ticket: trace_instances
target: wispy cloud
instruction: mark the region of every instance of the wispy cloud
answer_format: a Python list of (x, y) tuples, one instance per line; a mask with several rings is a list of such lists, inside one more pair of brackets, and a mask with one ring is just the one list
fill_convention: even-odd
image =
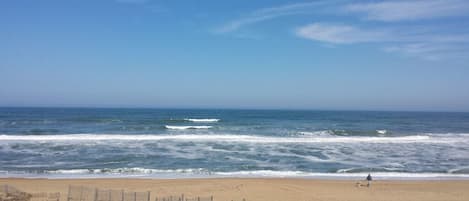
[(363, 14), (367, 20), (389, 21), (417, 20), (456, 16), (469, 16), (469, 1), (465, 0), (415, 0), (411, 1), (407, 0), (408, 1), (389, 1), (370, 3), (360, 3), (350, 4), (344, 7), (346, 11), (347, 11)]
[(434, 43), (469, 43), (469, 34), (461, 34), (441, 33), (440, 30), (427, 28), (422, 30), (418, 27), (399, 26), (392, 28), (365, 28), (354, 26), (341, 24), (321, 23), (312, 23), (298, 28), (295, 30), (295, 34), (300, 37), (321, 42), (341, 44), (363, 43), (378, 42), (425, 42), (430, 41)]
[(388, 28), (384, 29), (372, 28), (362, 28), (354, 26), (320, 23), (313, 23), (298, 28), (294, 31), (296, 35), (303, 38), (320, 42), (332, 44), (374, 43), (384, 46), (383, 50), (387, 52), (400, 53), (407, 55), (419, 57), (431, 60), (435, 60), (444, 58), (451, 54), (456, 55), (468, 55), (468, 48), (465, 46), (469, 45), (469, 35), (465, 34), (456, 34), (440, 33), (432, 29), (418, 30), (418, 28), (413, 29), (408, 27), (404, 28), (400, 27), (392, 29)]
[(468, 44), (463, 44), (453, 43), (449, 44), (443, 43), (429, 43), (421, 42), (419, 43), (412, 43), (396, 44), (392, 46), (385, 47), (383, 50), (387, 52), (391, 52), (401, 54), (423, 58), (429, 60), (441, 60), (447, 58), (456, 58), (454, 59), (467, 58), (469, 54), (469, 50), (465, 46)]
[(262, 8), (246, 14), (236, 19), (229, 21), (216, 29), (215, 33), (230, 33), (234, 35), (240, 29), (269, 20), (295, 15), (304, 15), (318, 22), (297, 27), (294, 32), (296, 36), (303, 38), (328, 44), (338, 45), (343, 44), (372, 43), (377, 45), (387, 52), (399, 53), (429, 59), (443, 58), (450, 54), (469, 56), (469, 37), (468, 30), (454, 27), (458, 24), (468, 24), (454, 20), (453, 27), (446, 29), (444, 24), (438, 22), (438, 20), (450, 17), (461, 17), (466, 20), (469, 15), (469, 0), (410, 0), (354, 1), (332, 0), (319, 0), (312, 2), (296, 3), (272, 7)]
[(293, 15), (304, 14), (310, 13), (311, 9), (320, 6), (329, 4), (333, 1), (313, 1), (315, 2), (310, 2), (290, 4), (275, 7), (271, 7), (259, 9), (252, 12), (242, 17), (232, 20), (217, 28), (216, 31), (218, 33), (223, 33), (232, 32), (237, 30), (244, 26), (268, 20), (274, 19), (280, 17)]
[(246, 18), (244, 18), (232, 21), (226, 24), (221, 27), (217, 28), (216, 31), (218, 33), (224, 33), (231, 32), (237, 30), (241, 27), (246, 25), (253, 24), (257, 22), (259, 22), (275, 18), (280, 16), (282, 15), (265, 15), (263, 16), (258, 16)]
[[(469, 55), (469, 34), (465, 31), (454, 31), (460, 29), (453, 27), (446, 30), (444, 25), (437, 23), (433, 25), (432, 20), (450, 17), (456, 17), (469, 16), (469, 1), (465, 0), (400, 0), (398, 1), (384, 1), (369, 3), (356, 3), (344, 5), (336, 11), (346, 15), (355, 14), (359, 14), (368, 20), (381, 21), (379, 24), (373, 23), (368, 25), (364, 28), (356, 25), (352, 25), (316, 23), (305, 25), (296, 29), (295, 32), (297, 36), (308, 39), (325, 43), (334, 44), (374, 43), (382, 46), (385, 51), (434, 60), (452, 57), (467, 58)], [(412, 21), (412, 25), (401, 25), (398, 21)]]
[(363, 30), (356, 27), (345, 25), (337, 25), (321, 23), (314, 23), (298, 28), (295, 32), (297, 35), (304, 38), (323, 42), (340, 44), (366, 42), (376, 42), (385, 40), (389, 40), (389, 36), (386, 32), (373, 30)]
[(116, 0), (116, 2), (121, 3), (137, 4), (142, 4), (147, 2), (150, 0)]
[[(281, 17), (303, 14), (325, 14), (324, 10), (335, 10), (335, 14), (340, 15), (354, 13), (364, 15), (366, 19), (372, 20), (385, 21), (413, 20), (426, 19), (430, 19), (442, 17), (459, 16), (469, 16), (469, 2), (466, 0), (411, 0), (389, 1), (383, 1), (371, 3), (359, 3), (345, 4), (343, 0), (316, 0), (318, 1), (289, 4), (273, 7), (261, 8), (241, 17), (228, 22), (216, 29), (216, 32), (223, 33), (235, 31), (245, 26)], [(122, 0), (125, 1), (133, 1), (131, 0)]]

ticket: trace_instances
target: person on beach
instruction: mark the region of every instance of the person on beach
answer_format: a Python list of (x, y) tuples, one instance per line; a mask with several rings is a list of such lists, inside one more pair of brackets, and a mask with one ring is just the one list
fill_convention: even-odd
[(368, 181), (367, 187), (370, 187), (372, 179), (372, 178), (371, 174), (367, 174), (369, 175), (366, 177), (367, 183)]

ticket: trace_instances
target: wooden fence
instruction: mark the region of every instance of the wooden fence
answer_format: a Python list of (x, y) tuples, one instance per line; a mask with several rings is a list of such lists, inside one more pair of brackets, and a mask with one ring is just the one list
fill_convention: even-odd
[(69, 186), (67, 201), (150, 201), (150, 192), (138, 192), (119, 190), (105, 190), (96, 188), (92, 188), (81, 186)]

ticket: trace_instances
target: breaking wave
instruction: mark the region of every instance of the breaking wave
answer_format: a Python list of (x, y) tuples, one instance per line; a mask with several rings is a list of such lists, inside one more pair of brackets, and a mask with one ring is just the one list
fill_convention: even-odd
[(152, 169), (136, 167), (132, 167), (134, 168), (118, 168), (110, 169), (112, 168), (96, 169), (69, 169), (49, 170), (45, 171), (42, 173), (51, 174), (122, 174), (120, 173), (129, 174), (158, 174), (167, 173), (190, 174), (208, 174), (209, 171), (205, 169), (201, 168), (187, 169)]
[[(344, 172), (330, 173), (316, 172), (294, 171), (261, 170), (239, 171), (226, 172), (212, 171), (202, 168), (174, 169), (152, 169), (135, 167), (133, 168), (117, 168), (113, 169), (109, 168), (99, 169), (70, 169), (48, 170), (41, 172), (30, 173), (24, 172), (18, 172), (0, 171), (0, 175), (5, 174), (11, 175), (20, 174), (26, 177), (70, 177), (112, 177), (116, 176), (121, 177), (146, 177), (150, 178), (154, 177), (161, 178), (166, 176), (183, 178), (192, 177), (212, 178), (223, 177), (249, 177), (260, 178), (264, 177), (271, 178), (313, 178), (350, 179), (363, 178), (369, 172), (356, 172), (350, 173)], [(469, 174), (437, 173), (418, 173), (396, 172), (371, 172), (374, 178), (389, 179), (439, 179), (443, 178), (460, 179), (469, 179)]]
[(198, 122), (203, 123), (212, 123), (220, 121), (220, 119), (197, 119), (191, 118), (187, 118), (183, 120), (193, 122), (200, 123)]
[(377, 133), (382, 135), (387, 134), (388, 131), (386, 130), (376, 130)]
[(166, 125), (165, 127), (166, 129), (179, 130), (195, 129), (209, 129), (213, 127), (211, 126), (172, 126)]
[[(164, 140), (183, 141), (192, 141), (225, 142), (256, 143), (464, 143), (462, 142), (469, 143), (469, 138), (465, 136), (455, 135), (418, 135), (394, 137), (362, 136), (312, 136), (290, 137), (277, 137), (267, 136), (245, 135), (215, 134), (192, 134), (170, 135), (135, 135), (113, 134), (64, 134), (62, 135), (0, 135), (0, 140), (5, 141), (101, 141), (105, 140), (136, 141), (160, 141)], [(173, 129), (190, 129), (190, 127), (169, 127)], [(206, 126), (200, 126), (196, 128), (211, 128)]]

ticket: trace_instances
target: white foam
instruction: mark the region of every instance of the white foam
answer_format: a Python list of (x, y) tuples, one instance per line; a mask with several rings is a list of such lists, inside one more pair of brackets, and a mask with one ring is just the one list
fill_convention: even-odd
[(69, 170), (55, 170), (47, 171), (47, 173), (54, 174), (86, 174), (90, 173), (90, 170), (86, 169), (71, 169)]
[(192, 168), (184, 169), (152, 169), (136, 167), (130, 168), (118, 168), (110, 169), (112, 168), (96, 169), (69, 169), (49, 170), (44, 173), (51, 174), (171, 174), (175, 173), (182, 174), (203, 174), (209, 172), (206, 170), (201, 168), (197, 168), (191, 169)]
[(469, 173), (469, 166), (465, 166), (467, 167), (461, 167), (449, 170), (448, 169), (448, 173), (456, 174), (461, 173)]
[[(226, 176), (257, 177), (259, 176), (263, 177), (296, 177), (327, 178), (363, 178), (369, 173), (322, 173), (314, 172), (292, 171), (283, 171), (261, 170), (257, 170), (255, 171), (248, 171), (226, 172), (216, 172), (213, 174), (218, 175)], [(436, 178), (469, 178), (469, 174), (459, 174), (437, 173), (415, 173), (393, 172), (373, 172), (372, 174), (374, 178), (389, 179), (396, 179), (403, 178), (401, 179), (424, 178), (422, 179), (429, 178), (427, 179)]]
[(194, 122), (200, 123), (199, 122), (203, 123), (207, 122), (208, 123), (213, 122), (211, 123), (220, 121), (220, 119), (197, 119), (191, 118), (187, 118), (183, 120), (187, 121)]
[[(344, 169), (340, 169), (335, 172), (337, 173), (360, 173), (360, 172), (368, 169), (370, 168), (348, 168)], [(371, 168), (373, 169), (384, 170), (386, 172), (395, 172), (402, 171), (402, 168), (388, 167), (379, 167), (377, 168)]]
[(167, 129), (180, 130), (195, 129), (209, 129), (213, 127), (211, 126), (174, 126), (166, 125), (165, 128)]
[[(111, 177), (133, 177), (162, 178), (166, 177), (171, 178), (188, 178), (192, 177), (210, 178), (238, 177), (251, 178), (267, 177), (270, 178), (307, 178), (340, 179), (360, 179), (365, 178), (368, 172), (356, 173), (327, 173), (315, 172), (293, 171), (258, 170), (246, 171), (220, 172), (210, 172), (209, 170), (201, 168), (175, 169), (151, 169), (136, 167), (132, 168), (98, 169), (72, 169), (54, 170), (46, 171), (43, 173), (11, 172), (7, 171), (0, 171), (0, 179), (4, 173), (9, 176), (15, 175), (22, 177), (44, 177), (44, 173), (49, 177), (53, 178), (55, 177), (59, 178), (65, 176), (65, 178)], [(371, 172), (372, 176), (376, 179), (402, 179), (406, 180), (417, 179), (426, 179), (430, 180), (435, 179), (469, 179), (469, 174), (432, 173), (416, 173), (394, 172)]]
[(168, 135), (134, 135), (112, 134), (65, 134), (63, 135), (0, 135), (0, 142), (3, 141), (96, 141), (109, 140), (132, 141), (159, 141), (163, 140), (184, 141), (192, 141), (225, 142), (256, 143), (298, 143), (302, 144), (307, 143), (463, 143), (461, 142), (469, 143), (469, 138), (465, 137), (443, 137), (419, 135), (395, 137), (380, 137), (350, 136), (328, 136), (306, 137), (276, 137), (262, 136), (218, 134), (202, 134), (198, 135), (194, 134)]
[(386, 134), (387, 132), (387, 130), (377, 130), (375, 131), (379, 134)]
[(332, 131), (328, 130), (324, 130), (322, 131), (317, 131), (311, 132), (305, 131), (299, 132), (300, 135), (307, 136), (330, 136), (334, 133)]

